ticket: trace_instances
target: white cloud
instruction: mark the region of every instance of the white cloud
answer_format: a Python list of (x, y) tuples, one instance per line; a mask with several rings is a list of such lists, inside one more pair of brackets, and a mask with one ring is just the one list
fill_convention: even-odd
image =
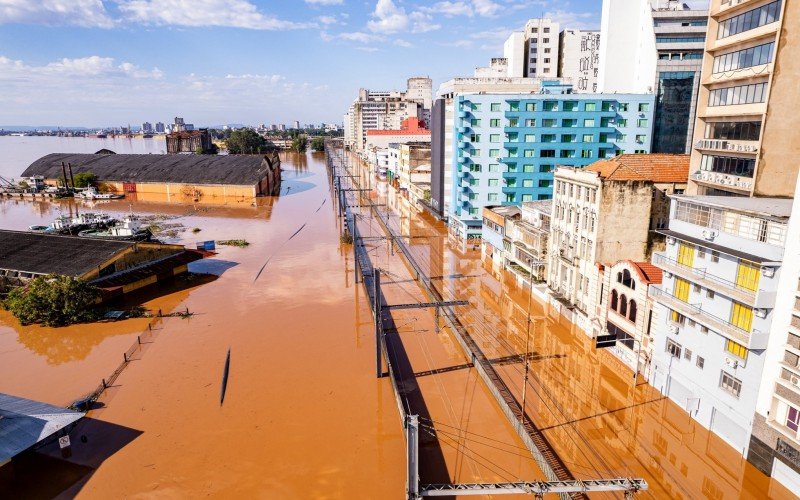
[(466, 1), (461, 0), (457, 1), (442, 1), (434, 3), (432, 6), (419, 8), (421, 11), (432, 14), (441, 14), (447, 17), (462, 16), (472, 17), (476, 15), (484, 17), (492, 17), (496, 15), (502, 7), (497, 3), (491, 0), (476, 0)]
[(314, 25), (309, 23), (297, 23), (280, 19), (260, 12), (256, 6), (247, 0), (120, 0), (119, 9), (127, 20), (156, 25), (167, 25), (193, 27), (210, 26), (216, 26), (263, 30), (283, 30), (308, 28)]
[(336, 35), (336, 38), (349, 41), (353, 41), (363, 43), (369, 43), (381, 41), (385, 38), (379, 35), (361, 32), (347, 32)]
[(404, 9), (395, 5), (392, 0), (378, 0), (374, 11), (372, 15), (373, 20), (369, 21), (367, 25), (370, 30), (374, 32), (389, 33), (395, 33), (407, 28), (409, 24), (409, 19)]
[(481, 16), (490, 17), (496, 15), (501, 8), (501, 6), (491, 0), (473, 0), (472, 2), (474, 10), (476, 14)]
[(581, 29), (595, 29), (599, 28), (599, 19), (596, 15), (589, 12), (571, 12), (560, 10), (556, 10), (554, 11), (546, 12), (543, 17), (548, 18), (556, 22), (560, 23), (562, 29), (566, 28)]
[(52, 26), (74, 25), (88, 27), (110, 28), (114, 26), (114, 22), (109, 16), (101, 0), (0, 0), (0, 24), (18, 23), (27, 24), (40, 24)]
[(434, 23), (431, 15), (417, 11), (410, 14), (409, 18), (412, 22), (412, 33), (423, 33), (433, 31), (441, 28), (441, 25)]
[(330, 6), (337, 5), (341, 5), (343, 4), (343, 0), (305, 0), (306, 3), (312, 5)]
[(318, 22), (324, 25), (337, 24), (338, 22), (337, 18), (333, 16), (321, 16), (317, 18)]
[(97, 126), (158, 119), (190, 109), (202, 114), (204, 124), (225, 123), (235, 120), (261, 120), (285, 109), (285, 102), (298, 102), (298, 107), (294, 111), (311, 116), (330, 103), (330, 90), (326, 87), (303, 82), (292, 82), (282, 75), (269, 73), (233, 74), (218, 76), (169, 74), (169, 78), (161, 78), (162, 72), (156, 68), (146, 70), (131, 63), (98, 56), (53, 61), (46, 64), (36, 65), (0, 56), (0, 93), (2, 97), (4, 118), (12, 123), (51, 123), (55, 119), (68, 119), (71, 125)]
[(414, 46), (414, 45), (407, 41), (402, 39), (398, 39), (394, 41), (395, 46), (396, 45), (405, 48), (410, 48)]

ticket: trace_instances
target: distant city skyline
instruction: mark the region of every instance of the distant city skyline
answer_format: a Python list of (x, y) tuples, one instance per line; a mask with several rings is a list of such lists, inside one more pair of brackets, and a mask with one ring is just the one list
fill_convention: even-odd
[[(187, 116), (196, 124), (259, 123), (341, 123), (341, 116), (360, 88), (401, 89), (410, 75), (430, 76), (436, 85), (454, 76), (470, 74), (475, 66), (484, 65), (487, 57), (502, 55), (502, 43), (512, 30), (520, 30), (528, 18), (544, 16), (560, 21), (562, 28), (598, 28), (601, 3), (595, 0), (556, 1), (548, 0), (472, 0), (425, 2), (397, 0), (311, 0), (277, 3), (258, 0), (207, 0), (192, 2), (178, 0), (43, 0), (0, 0), (0, 93), (4, 96), (0, 122), (11, 125), (94, 127), (162, 121), (168, 116)], [(706, 1), (688, 2), (702, 9)]]

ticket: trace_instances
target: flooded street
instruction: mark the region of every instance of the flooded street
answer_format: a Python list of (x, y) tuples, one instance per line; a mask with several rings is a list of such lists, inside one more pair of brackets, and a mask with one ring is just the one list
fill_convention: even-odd
[[(290, 498), (403, 498), (407, 452), (395, 396), (388, 378), (376, 379), (373, 317), (362, 285), (354, 283), (353, 247), (339, 243), (340, 225), (321, 154), (283, 155), (283, 184), (279, 198), (259, 198), (254, 205), (236, 199), (189, 205), (131, 198), (97, 205), (0, 200), (0, 227), (22, 230), (77, 209), (120, 213), (157, 214), (184, 228), (165, 239), (190, 246), (201, 240), (247, 239), (248, 248), (218, 246), (214, 257), (193, 263), (190, 270), (214, 275), (206, 280), (174, 282), (171, 289), (146, 290), (125, 300), (153, 311), (191, 310), (192, 317), (145, 318), (56, 329), (20, 326), (6, 313), (0, 313), (0, 391), (63, 406), (90, 392), (121, 363), (122, 355), (142, 333), (152, 328), (151, 338), (72, 434), (71, 456), (64, 458), (54, 445), (0, 469), (0, 491), (16, 498), (225, 497)], [(455, 310), (516, 397), (521, 397), (525, 345), (530, 302), (530, 368), (526, 409), (576, 478), (642, 477), (650, 484), (642, 498), (791, 498), (793, 494), (752, 467), (736, 451), (692, 421), (686, 413), (641, 380), (635, 385), (631, 371), (535, 299), (510, 275), (492, 269), (475, 249), (462, 249), (449, 239), (444, 225), (410, 205), (407, 199), (383, 183), (368, 195), (387, 213), (389, 220), (445, 299), (470, 301)], [(395, 330), (386, 335), (391, 358), (398, 368), (404, 393), (421, 416), (421, 482), (486, 482), (545, 479), (447, 327), (437, 334), (432, 309), (393, 310)], [(427, 301), (412, 273), (365, 210), (358, 224), (373, 264), (384, 271), (384, 293), (388, 304), (417, 303)], [(220, 406), (220, 384), (228, 348), (232, 354), (225, 403)], [(375, 181), (361, 171), (362, 182), (375, 188)]]

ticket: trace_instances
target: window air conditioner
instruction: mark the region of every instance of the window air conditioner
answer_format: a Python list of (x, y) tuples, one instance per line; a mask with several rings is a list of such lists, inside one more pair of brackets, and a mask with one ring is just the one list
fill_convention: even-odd
[(764, 277), (770, 278), (774, 277), (775, 273), (775, 269), (774, 267), (770, 267), (766, 266), (768, 267), (763, 267), (761, 268), (761, 272)]
[(664, 277), (668, 278), (672, 278), (672, 273), (667, 271), (663, 271)]
[(679, 328), (678, 326), (674, 325), (670, 325), (669, 329), (671, 333), (676, 335), (679, 334), (680, 329)]
[(713, 241), (717, 235), (717, 232), (712, 230), (704, 230), (702, 234), (703, 234), (703, 238), (710, 241)]
[(738, 367), (738, 360), (736, 360), (726, 357), (725, 360), (726, 365), (727, 365), (734, 369)]
[(754, 309), (754, 315), (755, 315), (760, 318), (765, 318), (767, 314), (767, 310), (765, 309)]
[(666, 241), (668, 245), (674, 245), (676, 242), (675, 238), (673, 237), (667, 237)]
[(792, 376), (791, 379), (791, 383), (792, 385), (800, 387), (800, 377), (794, 376)]

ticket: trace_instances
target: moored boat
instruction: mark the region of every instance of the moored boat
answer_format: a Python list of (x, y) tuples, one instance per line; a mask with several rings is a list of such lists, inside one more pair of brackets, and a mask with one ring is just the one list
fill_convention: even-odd
[(94, 187), (91, 186), (77, 193), (76, 197), (89, 200), (105, 200), (120, 199), (124, 198), (124, 194), (106, 193), (101, 193)]
[(127, 216), (122, 222), (111, 226), (106, 229), (87, 229), (79, 232), (78, 236), (85, 237), (131, 241), (147, 241), (153, 236), (150, 230), (142, 224), (139, 220), (132, 216)]

